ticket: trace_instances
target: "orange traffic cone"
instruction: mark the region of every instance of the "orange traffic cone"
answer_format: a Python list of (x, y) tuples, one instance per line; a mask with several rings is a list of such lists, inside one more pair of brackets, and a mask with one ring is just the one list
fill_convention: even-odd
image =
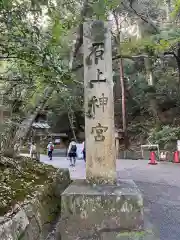
[(180, 163), (179, 158), (179, 151), (175, 151), (174, 154), (173, 164), (174, 163)]
[(150, 162), (147, 164), (153, 165), (157, 165), (158, 164), (156, 160), (156, 157), (155, 152), (150, 152)]

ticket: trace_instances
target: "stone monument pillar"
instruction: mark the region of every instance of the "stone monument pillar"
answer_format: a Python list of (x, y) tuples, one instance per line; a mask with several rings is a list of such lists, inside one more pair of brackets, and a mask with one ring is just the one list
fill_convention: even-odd
[(84, 24), (84, 36), (83, 40), (84, 48), (84, 85), (85, 107), (85, 119), (86, 153), (86, 174), (88, 182), (99, 183), (113, 183), (116, 179), (116, 158), (115, 141), (114, 118), (114, 105), (113, 90), (112, 67), (111, 33), (108, 24), (98, 20), (96, 21), (89, 21)]
[[(132, 180), (116, 180), (116, 170), (114, 118), (113, 90), (112, 71), (111, 40), (110, 30), (108, 24), (98, 20), (84, 23), (84, 61), (85, 105), (85, 123), (87, 166), (86, 172), (87, 176), (85, 180), (76, 180), (62, 193), (61, 206), (61, 216), (57, 230), (57, 235), (56, 240), (73, 240), (77, 239), (86, 240), (118, 240), (135, 239), (128, 236), (124, 238), (124, 231), (129, 233), (131, 230), (140, 231), (143, 229), (143, 200), (141, 194), (135, 184)], [(137, 237), (136, 239), (142, 239)]]

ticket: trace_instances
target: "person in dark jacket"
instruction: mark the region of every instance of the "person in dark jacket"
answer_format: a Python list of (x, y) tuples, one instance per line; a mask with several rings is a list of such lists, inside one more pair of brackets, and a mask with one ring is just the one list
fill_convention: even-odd
[(86, 154), (85, 141), (83, 144), (83, 149), (82, 154), (83, 152), (83, 158), (86, 163)]

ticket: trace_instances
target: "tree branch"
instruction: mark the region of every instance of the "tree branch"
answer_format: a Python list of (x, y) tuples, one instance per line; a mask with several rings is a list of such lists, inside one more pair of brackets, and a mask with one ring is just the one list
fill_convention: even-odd
[(83, 43), (83, 23), (88, 12), (89, 8), (89, 0), (85, 0), (83, 6), (83, 7), (81, 11), (81, 20), (78, 31), (78, 38), (77, 38), (74, 50), (73, 57), (75, 58), (80, 48)]
[(177, 61), (180, 61), (179, 57), (173, 52), (164, 52), (164, 56), (169, 55), (171, 55), (175, 57)]
[(139, 54), (141, 55), (128, 56), (130, 55), (117, 55), (113, 57), (112, 56), (112, 60), (116, 60), (121, 58), (124, 59), (129, 59), (133, 60), (137, 58), (147, 58), (150, 56), (143, 54)]
[[(145, 22), (153, 27), (153, 29), (157, 32), (155, 33), (159, 33), (159, 29), (158, 28), (150, 19), (145, 17), (140, 13), (137, 12), (135, 8), (134, 10), (133, 4), (134, 0), (130, 0), (129, 2), (129, 6), (128, 6), (135, 14), (136, 15)], [(126, 8), (127, 6), (122, 2), (121, 4)]]
[[(135, 61), (135, 59), (140, 58), (146, 58), (150, 57), (147, 55), (142, 54), (138, 55), (131, 56), (127, 55), (117, 55), (113, 57), (112, 58), (113, 61), (121, 58), (124, 59), (129, 59)], [(76, 67), (72, 68), (72, 72), (74, 72), (80, 69), (85, 65), (82, 64), (77, 65)]]
[(80, 16), (81, 16), (80, 23), (79, 27), (78, 28), (76, 41), (73, 47), (72, 55), (71, 57), (70, 64), (72, 69), (73, 62), (75, 57), (76, 57), (79, 50), (83, 43), (83, 24), (85, 19), (89, 12), (89, 0), (85, 0), (83, 6), (83, 8), (82, 8)]

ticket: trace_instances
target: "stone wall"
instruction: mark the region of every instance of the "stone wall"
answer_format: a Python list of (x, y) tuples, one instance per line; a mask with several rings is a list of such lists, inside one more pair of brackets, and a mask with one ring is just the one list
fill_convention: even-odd
[(3, 240), (45, 240), (51, 227), (54, 220), (56, 219), (60, 212), (61, 206), (61, 194), (71, 182), (68, 170), (62, 170), (61, 168), (58, 172), (52, 183), (47, 186), (42, 186), (35, 198), (29, 201), (25, 201), (21, 204), (17, 205), (16, 206), (12, 213), (6, 216), (0, 218), (0, 239)]

